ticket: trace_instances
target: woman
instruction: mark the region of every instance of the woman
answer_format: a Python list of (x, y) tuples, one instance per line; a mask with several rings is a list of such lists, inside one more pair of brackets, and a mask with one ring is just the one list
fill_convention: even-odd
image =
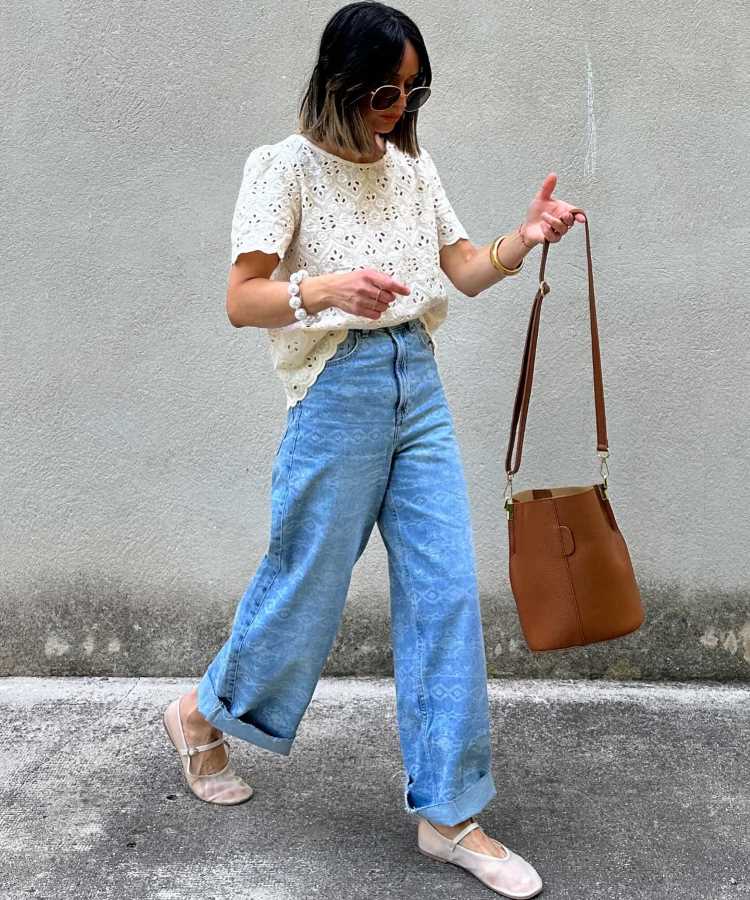
[(495, 891), (516, 898), (536, 896), (543, 884), (531, 864), (483, 832), (475, 817), (497, 793), (492, 774), (486, 668), (468, 500), (459, 450), (436, 362), (434, 333), (448, 313), (443, 271), (458, 290), (473, 297), (519, 269), (528, 250), (546, 240), (556, 243), (574, 223), (570, 205), (551, 198), (556, 176), (548, 175), (518, 229), (505, 235), (497, 247), (473, 245), (447, 199), (431, 156), (417, 143), (418, 110), (430, 95), (431, 65), (418, 27), (404, 14), (379, 2), (355, 2), (342, 7), (325, 26), (314, 71), (300, 108), (300, 130), (277, 143), (254, 148), (247, 160), (233, 219), (227, 313), (233, 325), (267, 328), (272, 357), (288, 398), (286, 426), (273, 462), (271, 532), (268, 550), (237, 607), (231, 634), (194, 690), (170, 703), (163, 719), (193, 793), (208, 802), (228, 805), (248, 800), (253, 789), (230, 769), (226, 732), (273, 752), (288, 754), (339, 627), (353, 568), (376, 522), (388, 553), (398, 727), (405, 768), (404, 809), (418, 817), (417, 842), (421, 852), (466, 868)]

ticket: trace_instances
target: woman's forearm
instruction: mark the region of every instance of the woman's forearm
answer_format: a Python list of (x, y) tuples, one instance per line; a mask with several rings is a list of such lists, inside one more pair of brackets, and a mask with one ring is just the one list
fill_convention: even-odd
[[(280, 328), (296, 321), (295, 312), (289, 305), (288, 281), (272, 280), (268, 278), (256, 277), (244, 281), (234, 286), (227, 296), (226, 309), (229, 320), (236, 327)], [(305, 310), (312, 315), (331, 305), (327, 285), (328, 277), (324, 275), (305, 277), (300, 285), (300, 296)]]
[[(463, 292), (470, 296), (475, 296), (508, 276), (495, 269), (491, 262), (489, 253), (492, 244), (488, 244), (477, 248), (464, 264), (464, 270), (461, 275), (461, 281)], [(533, 247), (526, 247), (516, 229), (500, 243), (497, 254), (501, 263), (510, 269), (517, 267)]]

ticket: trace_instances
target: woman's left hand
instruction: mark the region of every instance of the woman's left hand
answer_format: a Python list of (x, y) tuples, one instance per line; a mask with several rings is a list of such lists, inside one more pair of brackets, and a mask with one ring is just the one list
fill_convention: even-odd
[(586, 221), (581, 213), (574, 214), (569, 211), (576, 206), (553, 198), (552, 193), (557, 183), (557, 174), (551, 171), (544, 180), (540, 189), (535, 196), (528, 209), (526, 219), (522, 226), (524, 235), (530, 240), (537, 243), (542, 243), (545, 239), (551, 243), (556, 243), (564, 236), (573, 225), (576, 220), (580, 222)]

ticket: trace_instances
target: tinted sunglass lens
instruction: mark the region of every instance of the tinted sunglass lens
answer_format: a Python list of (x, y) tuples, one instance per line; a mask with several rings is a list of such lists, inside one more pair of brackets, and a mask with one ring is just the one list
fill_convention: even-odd
[(414, 88), (410, 94), (405, 108), (408, 111), (414, 111), (425, 103), (431, 94), (431, 91), (429, 87), (425, 86), (425, 87)]
[(400, 93), (396, 88), (385, 86), (378, 88), (372, 96), (371, 104), (374, 109), (383, 110), (388, 108), (398, 101)]

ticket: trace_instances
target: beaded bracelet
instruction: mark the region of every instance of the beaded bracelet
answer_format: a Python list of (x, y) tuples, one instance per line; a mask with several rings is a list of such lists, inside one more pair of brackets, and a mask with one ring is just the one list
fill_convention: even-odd
[(310, 324), (319, 320), (319, 314), (309, 314), (303, 307), (299, 284), (308, 274), (306, 270), (302, 269), (291, 274), (288, 285), (289, 301), (289, 306), (294, 310), (295, 318), (305, 324)]

